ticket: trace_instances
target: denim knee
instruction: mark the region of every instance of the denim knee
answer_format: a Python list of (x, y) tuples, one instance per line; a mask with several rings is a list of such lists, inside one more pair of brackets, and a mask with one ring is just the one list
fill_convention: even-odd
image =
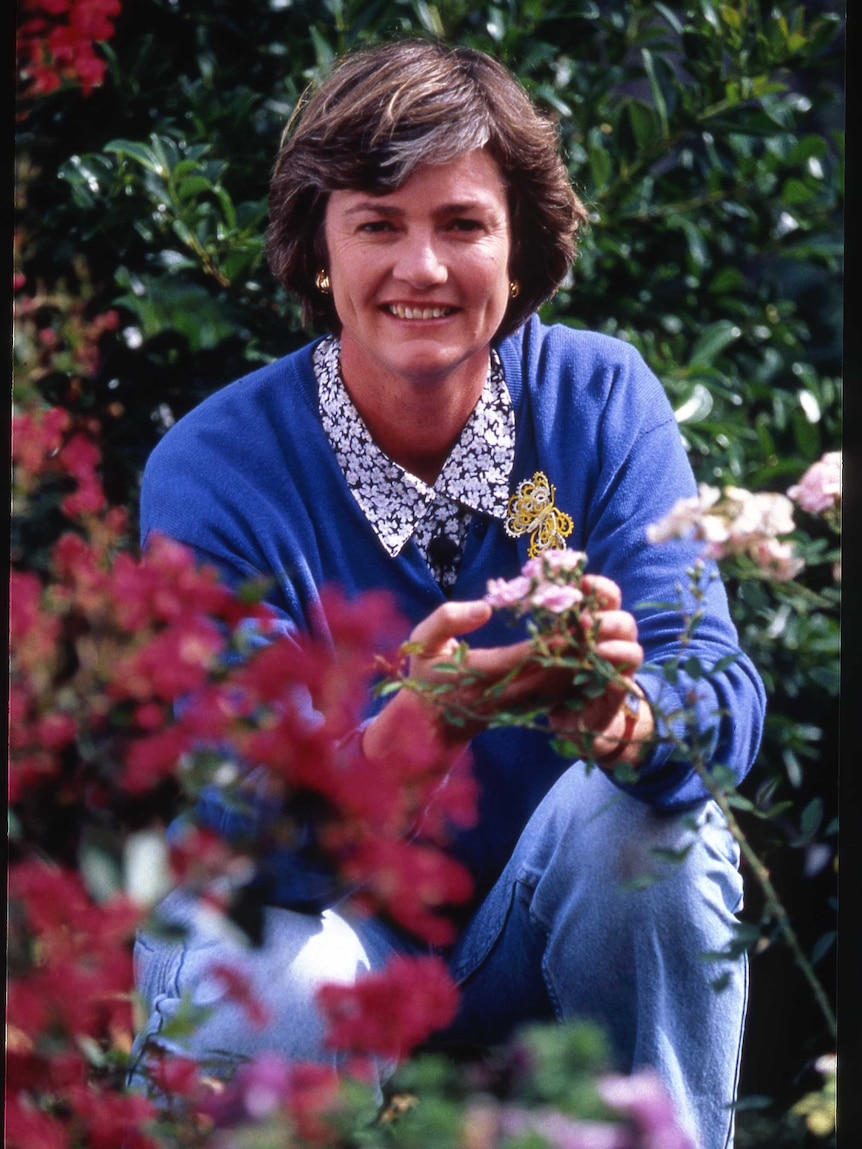
[(513, 876), (535, 887), (532, 913), (548, 928), (575, 903), (579, 913), (592, 906), (606, 917), (619, 904), (630, 914), (650, 916), (662, 911), (669, 927), (672, 919), (703, 919), (708, 927), (713, 912), (726, 922), (742, 907), (742, 883), (739, 871), (739, 849), (714, 801), (706, 801), (684, 810), (664, 811), (640, 802), (620, 790), (596, 768), (589, 771), (579, 762), (565, 773), (539, 806), (518, 844), (510, 866)]
[[(337, 1063), (337, 1057), (327, 1045), (324, 1020), (316, 1004), (316, 990), (325, 983), (352, 984), (357, 978), (384, 965), (392, 949), (386, 930), (373, 921), (352, 922), (331, 909), (318, 916), (267, 906), (262, 946), (252, 948), (238, 935), (225, 932), (224, 923), (201, 913), (194, 900), (175, 892), (163, 904), (162, 917), (185, 931), (179, 940), (167, 940), (142, 931), (136, 945), (136, 982), (149, 1016), (136, 1041), (132, 1060), (137, 1067), (153, 1043), (195, 1058), (216, 1074), (227, 1076), (240, 1061), (272, 1050), (292, 1059)], [(230, 966), (246, 981), (250, 994), (262, 1009), (258, 1023), (242, 1003), (232, 1000), (225, 981), (218, 975), (218, 965)], [(171, 1035), (171, 1023), (185, 1002), (205, 1010), (201, 1021), (181, 1037)]]

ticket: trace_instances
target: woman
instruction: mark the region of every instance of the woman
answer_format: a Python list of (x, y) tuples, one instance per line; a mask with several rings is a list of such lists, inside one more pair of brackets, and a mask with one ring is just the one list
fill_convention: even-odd
[[(530, 481), (543, 485), (566, 526), (550, 541), (588, 552), (593, 587), (601, 598), (599, 651), (620, 670), (621, 681), (575, 714), (564, 706), (572, 685), (539, 666), (513, 680), (505, 697), (544, 695), (558, 730), (591, 742), (601, 767), (633, 766), (630, 784), (561, 760), (539, 731), (448, 727), (442, 714), (403, 690), (372, 716), (360, 735), (366, 756), (382, 755), (405, 712), (419, 724), (445, 764), (469, 747), (481, 789), (480, 822), (452, 845), (475, 877), (476, 898), (448, 962), (462, 989), (462, 1008), (449, 1036), (494, 1042), (526, 1018), (592, 1017), (606, 1028), (621, 1068), (657, 1067), (701, 1149), (729, 1146), (746, 992), (745, 959), (701, 960), (729, 949), (741, 898), (735, 846), (691, 766), (672, 757), (665, 722), (694, 701), (706, 752), (742, 778), (756, 754), (763, 711), (762, 686), (744, 655), (709, 680), (668, 682), (652, 665), (678, 656), (679, 612), (642, 603), (675, 601), (693, 554), (680, 544), (648, 546), (644, 529), (695, 488), (671, 409), (658, 382), (629, 345), (594, 333), (543, 326), (534, 313), (567, 274), (585, 212), (569, 184), (554, 131), (503, 67), (474, 50), (402, 41), (351, 56), (298, 109), (286, 133), (272, 182), (268, 254), (274, 273), (303, 303), (305, 318), (332, 333), (212, 396), (168, 433), (147, 464), (142, 500), (143, 538), (158, 530), (189, 545), (234, 583), (262, 575), (274, 581), (270, 601), (287, 630), (306, 627), (321, 585), (335, 581), (350, 595), (372, 588), (390, 589), (421, 647), (411, 672), (427, 679), (458, 638), (470, 634), (470, 663), (492, 677), (505, 676), (526, 653), (482, 600), (488, 578), (515, 576), (532, 542), (510, 517), (510, 499)], [(263, 947), (243, 960), (274, 1018), (264, 1035), (247, 1033), (237, 1012), (221, 1007), (194, 1037), (193, 1052), (241, 1055), (276, 1046), (290, 1056), (325, 1057), (313, 989), (381, 966), (402, 941), (380, 923), (354, 920), (348, 903), (333, 906), (296, 859), (273, 880)], [(184, 990), (207, 1000), (206, 965), (226, 947), (194, 923), (182, 945), (140, 940), (138, 977), (153, 1013), (145, 1036), (157, 1036)], [(708, 667), (738, 648), (723, 591), (714, 579), (690, 650)], [(189, 919), (179, 896), (167, 912)]]

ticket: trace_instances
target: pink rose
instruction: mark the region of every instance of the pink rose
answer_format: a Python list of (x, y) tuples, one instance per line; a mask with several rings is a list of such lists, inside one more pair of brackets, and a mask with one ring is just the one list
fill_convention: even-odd
[(820, 513), (841, 502), (841, 479), (842, 457), (840, 452), (829, 452), (806, 470), (799, 483), (791, 487), (786, 493), (803, 509), (812, 513)]
[(485, 600), (495, 609), (506, 608), (516, 606), (524, 601), (529, 594), (531, 587), (531, 581), (528, 577), (519, 576), (512, 580), (498, 579), (488, 580)]
[(559, 586), (552, 583), (544, 583), (535, 590), (530, 599), (531, 608), (544, 610), (559, 614), (571, 609), (583, 600), (583, 594), (578, 588), (570, 586)]

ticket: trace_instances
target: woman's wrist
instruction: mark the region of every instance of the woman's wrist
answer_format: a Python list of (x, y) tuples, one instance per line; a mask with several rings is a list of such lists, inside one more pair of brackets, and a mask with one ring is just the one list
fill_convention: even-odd
[(463, 753), (470, 741), (464, 730), (447, 723), (441, 708), (406, 687), (395, 694), (362, 732), (361, 748), (367, 758), (382, 758), (390, 754), (402, 743), (407, 749), (411, 746), (421, 745), (430, 749), (447, 765), (452, 763)]
[(637, 683), (633, 682), (610, 726), (602, 735), (602, 740), (611, 741), (611, 746), (594, 759), (601, 769), (608, 769), (623, 762), (636, 767), (645, 756), (655, 734), (655, 721), (648, 698)]

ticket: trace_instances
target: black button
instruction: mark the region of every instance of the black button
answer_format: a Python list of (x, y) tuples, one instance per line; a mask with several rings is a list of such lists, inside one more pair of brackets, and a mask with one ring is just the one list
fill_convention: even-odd
[(428, 558), (436, 567), (446, 567), (452, 565), (459, 555), (459, 546), (457, 541), (443, 534), (438, 534), (431, 539), (428, 545)]

